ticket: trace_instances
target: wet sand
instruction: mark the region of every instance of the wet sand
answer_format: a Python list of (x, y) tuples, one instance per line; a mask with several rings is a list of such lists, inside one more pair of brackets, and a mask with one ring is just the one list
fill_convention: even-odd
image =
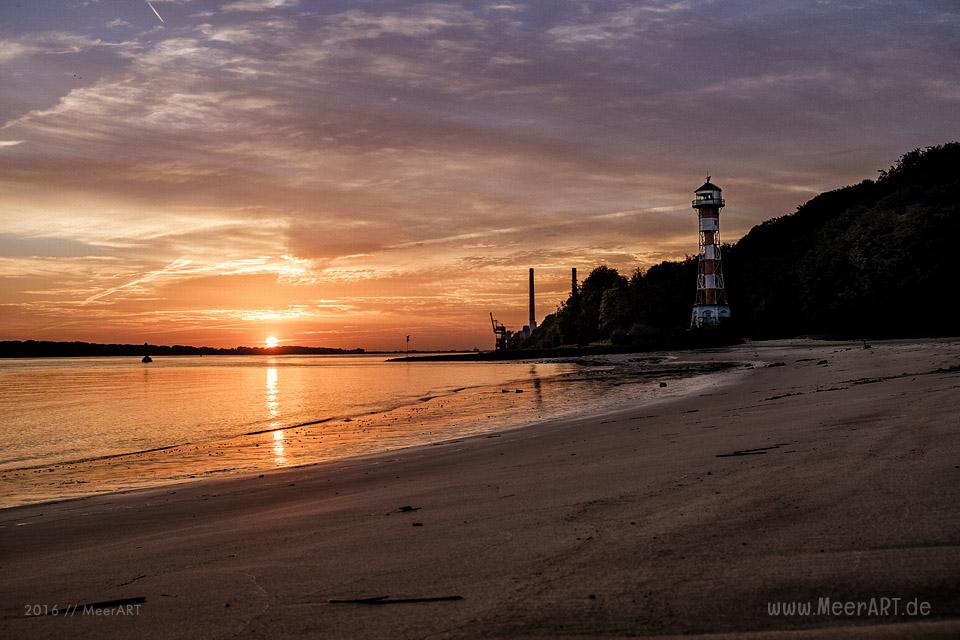
[[(0, 634), (4, 637), (191, 637), (456, 638), (673, 636), (718, 633), (715, 637), (844, 638), (957, 637), (960, 633), (960, 407), (960, 341), (873, 343), (760, 343), (692, 355), (702, 361), (760, 361), (712, 389), (590, 418), (564, 420), (438, 445), (275, 472), (0, 511)], [(890, 596), (930, 603), (928, 616), (770, 616), (768, 602), (814, 601), (821, 597), (849, 603)], [(64, 605), (139, 599), (128, 616), (64, 615)], [(25, 605), (56, 606), (59, 616), (24, 617)], [(386, 596), (386, 604), (329, 602)], [(456, 599), (389, 603), (397, 599), (452, 598)]]

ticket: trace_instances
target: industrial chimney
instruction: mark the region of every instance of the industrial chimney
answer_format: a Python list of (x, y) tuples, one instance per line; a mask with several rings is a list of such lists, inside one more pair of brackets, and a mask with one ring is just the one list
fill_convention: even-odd
[(536, 326), (535, 302), (534, 281), (534, 268), (529, 268), (529, 329), (531, 333), (535, 330)]
[(571, 296), (576, 297), (578, 293), (577, 272), (577, 268), (573, 266), (571, 274)]

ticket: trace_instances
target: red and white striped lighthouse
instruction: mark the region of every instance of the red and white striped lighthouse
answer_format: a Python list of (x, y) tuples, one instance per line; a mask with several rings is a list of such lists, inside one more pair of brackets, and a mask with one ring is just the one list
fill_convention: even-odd
[(691, 317), (691, 328), (716, 326), (730, 317), (730, 309), (727, 303), (721, 262), (719, 220), (720, 209), (724, 206), (721, 188), (711, 183), (708, 175), (706, 182), (696, 190), (692, 205), (698, 214), (699, 236), (699, 248), (697, 294)]

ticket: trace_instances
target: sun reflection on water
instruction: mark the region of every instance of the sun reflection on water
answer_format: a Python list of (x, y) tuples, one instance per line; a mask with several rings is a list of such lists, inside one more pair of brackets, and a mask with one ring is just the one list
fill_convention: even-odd
[[(278, 419), (280, 412), (280, 404), (278, 398), (278, 370), (275, 366), (266, 368), (265, 391), (265, 403), (271, 427), (278, 427), (282, 425)], [(286, 461), (284, 442), (284, 432), (281, 428), (273, 432), (273, 445), (274, 463), (278, 466), (285, 465)]]
[(277, 430), (273, 432), (273, 437), (274, 441), (273, 445), (274, 461), (276, 465), (281, 466), (285, 465), (286, 461), (284, 442), (284, 430)]
[(268, 417), (271, 421), (271, 426), (275, 426), (277, 417), (279, 416), (279, 402), (277, 397), (278, 387), (278, 370), (274, 367), (268, 367), (266, 370), (266, 391), (265, 400), (268, 413)]

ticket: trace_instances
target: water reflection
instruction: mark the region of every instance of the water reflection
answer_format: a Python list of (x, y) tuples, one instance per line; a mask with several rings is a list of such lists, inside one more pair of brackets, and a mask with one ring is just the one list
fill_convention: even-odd
[[(440, 363), (397, 365), (380, 356), (352, 355), (315, 357), (212, 356), (157, 359), (149, 368), (124, 358), (0, 359), (0, 407), (6, 436), (1, 447), (0, 472), (9, 475), (0, 485), (0, 508), (26, 501), (50, 500), (130, 487), (156, 486), (185, 477), (230, 469), (277, 468), (428, 443), (487, 431), (581, 408), (594, 394), (583, 375), (560, 378), (583, 369), (570, 363)], [(275, 432), (285, 426), (335, 415), (374, 415), (363, 428), (357, 423), (321, 440), (330, 431), (319, 427), (296, 438), (294, 430)], [(431, 403), (418, 401), (436, 389), (461, 388)], [(24, 471), (14, 478), (10, 470), (51, 464), (44, 474)], [(520, 386), (529, 393), (505, 399), (499, 390)], [(75, 459), (93, 459), (88, 463), (64, 466), (52, 465)], [(155, 449), (160, 451), (129, 457), (122, 454)], [(168, 445), (191, 443), (174, 451)], [(244, 436), (251, 429), (267, 433)], [(116, 453), (123, 457), (99, 459)], [(542, 392), (536, 395), (538, 377)]]
[(268, 367), (266, 370), (266, 394), (265, 398), (268, 415), (268, 419), (271, 420), (271, 426), (275, 426), (279, 413), (279, 402), (277, 397), (278, 387), (278, 370), (274, 367)]
[[(280, 410), (280, 406), (278, 398), (278, 368), (270, 366), (266, 370), (265, 391), (265, 402), (271, 427), (278, 427), (282, 425), (279, 419)], [(273, 447), (274, 461), (277, 466), (285, 465), (286, 461), (284, 442), (284, 431), (279, 429), (273, 432)]]
[(286, 462), (284, 443), (284, 437), (285, 435), (283, 430), (277, 430), (273, 432), (273, 445), (274, 461), (277, 466), (283, 466)]
[(541, 380), (537, 372), (537, 368), (536, 364), (532, 364), (529, 373), (532, 378), (535, 396), (535, 402), (538, 408), (542, 408), (543, 404), (542, 385)]

